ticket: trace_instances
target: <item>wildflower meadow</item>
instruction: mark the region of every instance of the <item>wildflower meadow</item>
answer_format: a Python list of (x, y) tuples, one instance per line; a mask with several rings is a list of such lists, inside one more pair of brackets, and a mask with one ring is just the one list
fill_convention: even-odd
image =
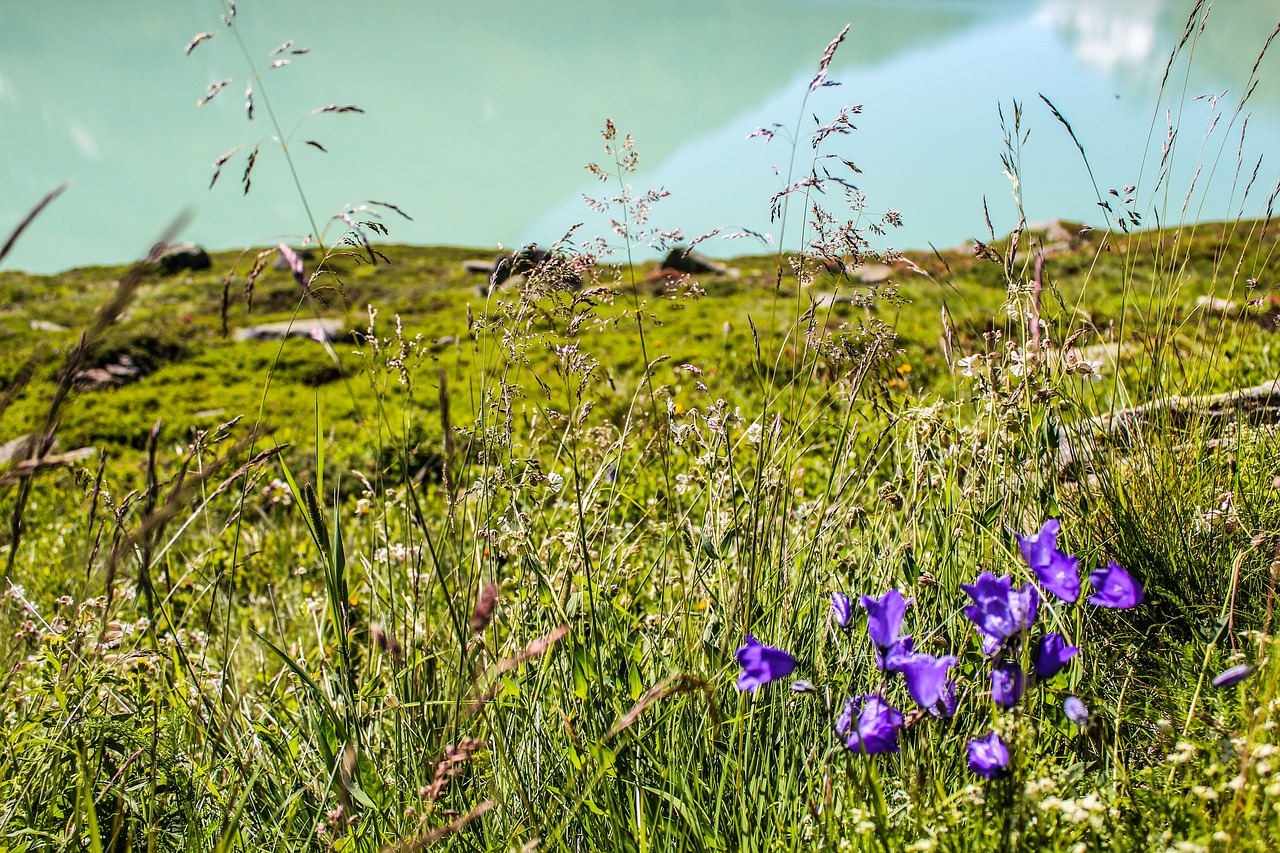
[[(603, 237), (566, 225), (562, 239), (477, 264), (475, 249), (397, 245), (395, 225), (416, 214), (413, 197), (356, 203), (332, 214), (312, 208), (293, 158), (324, 147), (323, 123), (358, 118), (359, 104), (318, 105), (302, 135), (267, 100), (278, 75), (303, 73), (304, 46), (258, 51), (239, 30), (255, 4), (225, 2), (185, 53), (235, 39), (247, 62), (199, 99), (244, 97), (256, 141), (210, 157), (212, 192), (248, 193), (266, 168), (288, 174), (306, 214), (292, 235), (241, 251), (213, 251), (208, 268), (170, 269), (181, 219), (138, 264), (36, 276), (3, 267), (4, 255), (62, 199), (56, 190), (32, 209), (0, 250), (0, 417), (6, 453), (1, 468), (0, 849), (15, 851), (1093, 851), (1270, 851), (1280, 842), (1280, 665), (1272, 633), (1280, 555), (1280, 246), (1267, 170), (1240, 157), (1254, 85), (1274, 72), (1269, 34), (1259, 32), (1252, 75), (1214, 102), (1208, 128), (1174, 123), (1211, 7), (1198, 2), (1168, 63), (1143, 174), (1093, 177), (1086, 147), (1053, 102), (993, 104), (994, 160), (1005, 170), (1020, 214), (957, 249), (891, 250), (901, 214), (858, 190), (858, 166), (829, 151), (876, 115), (814, 115), (807, 98), (753, 141), (782, 150), (772, 235), (728, 228), (698, 237), (653, 225), (667, 192), (645, 188), (644, 143), (603, 115), (590, 207), (613, 223)], [(1073, 139), (1081, 159), (1059, 165), (1099, 188), (1096, 222), (1027, 223), (1020, 199), (1032, 128)], [(1194, 161), (1197, 180), (1234, 182), (1236, 216), (1205, 222), (1184, 204), (1170, 164)], [(847, 31), (814, 34), (811, 94), (825, 87)], [(700, 254), (724, 239), (742, 250), (723, 262)]]

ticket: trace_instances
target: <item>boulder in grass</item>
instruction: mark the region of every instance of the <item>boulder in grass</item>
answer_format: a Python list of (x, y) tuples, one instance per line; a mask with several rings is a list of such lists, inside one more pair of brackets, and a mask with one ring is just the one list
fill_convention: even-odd
[(471, 259), (462, 262), (462, 270), (465, 274), (490, 276), (493, 273), (495, 265), (493, 261), (486, 260)]
[(1197, 298), (1196, 306), (1207, 313), (1230, 317), (1241, 313), (1241, 307), (1238, 302), (1224, 298), (1207, 295), (1203, 295)]
[(160, 252), (155, 261), (157, 269), (164, 275), (173, 275), (181, 272), (206, 270), (212, 267), (211, 259), (205, 249), (192, 242), (183, 242), (169, 245)]
[(1044, 244), (1067, 244), (1068, 247), (1077, 242), (1080, 237), (1079, 231), (1071, 228), (1058, 219), (1049, 221), (1032, 223), (1025, 228), (1028, 233), (1039, 236)]
[(233, 337), (236, 342), (259, 341), (278, 341), (293, 337), (300, 338), (308, 338), (320, 342), (345, 340), (349, 333), (345, 325), (341, 320), (324, 318), (320, 319), (311, 318), (256, 325), (235, 330)]
[(868, 263), (857, 266), (853, 272), (854, 277), (859, 281), (866, 284), (878, 284), (888, 281), (893, 276), (895, 271), (893, 267), (888, 265), (875, 263)]
[(73, 378), (73, 387), (78, 390), (90, 392), (107, 390), (129, 384), (142, 378), (145, 371), (128, 355), (121, 355), (116, 361), (97, 367), (88, 368), (77, 371)]
[(490, 289), (498, 287), (512, 277), (526, 275), (550, 260), (552, 256), (550, 252), (533, 244), (522, 248), (513, 254), (506, 254), (498, 256), (493, 263), (489, 283)]
[[(15, 463), (31, 458), (38, 449), (38, 445), (41, 437), (34, 434), (25, 434), (0, 445), (0, 464)], [(59, 443), (56, 436), (49, 450), (50, 454), (58, 449)]]
[(853, 301), (852, 297), (846, 294), (826, 293), (818, 293), (813, 295), (813, 304), (816, 309), (829, 309), (839, 305), (851, 305)]
[(684, 248), (677, 247), (671, 250), (664, 259), (661, 266), (665, 269), (692, 275), (707, 274), (725, 276), (730, 275), (730, 269), (723, 264)]
[[(498, 256), (492, 264), (488, 282), (477, 289), (478, 294), (482, 297), (508, 282), (522, 282), (530, 275), (540, 271), (547, 277), (555, 276), (560, 283), (576, 289), (582, 285), (581, 276), (561, 262), (557, 264), (557, 258), (549, 251), (534, 244), (530, 244), (513, 253)], [(479, 264), (471, 268), (479, 272)]]
[(58, 333), (70, 331), (69, 327), (46, 320), (34, 319), (30, 321), (30, 328), (35, 331), (50, 333)]

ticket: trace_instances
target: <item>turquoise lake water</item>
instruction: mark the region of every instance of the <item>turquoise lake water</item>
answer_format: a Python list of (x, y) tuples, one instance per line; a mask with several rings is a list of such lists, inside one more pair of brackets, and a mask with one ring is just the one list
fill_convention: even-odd
[[(1004, 145), (996, 107), (1023, 104), (1022, 186), (1028, 221), (1069, 218), (1104, 226), (1098, 195), (1076, 147), (1038, 95), (1057, 104), (1086, 151), (1099, 192), (1134, 185), (1137, 208), (1168, 223), (1262, 214), (1280, 173), (1280, 39), (1242, 113), (1234, 114), (1256, 56), (1280, 17), (1280, 0), (1232, 0), (1215, 6), (1188, 62), (1175, 64), (1162, 99), (1159, 84), (1194, 0), (734, 0), (467, 0), (385, 0), (364, 4), (326, 0), (241, 0), (236, 22), (254, 64), (287, 39), (311, 51), (260, 75), (253, 121), (246, 120), (244, 91), (251, 64), (219, 21), (220, 4), (211, 0), (45, 1), (6, 5), (0, 32), (0, 235), (47, 190), (67, 179), (72, 186), (25, 235), (4, 266), (39, 271), (136, 258), (180, 209), (195, 211), (184, 236), (216, 250), (294, 240), (312, 231), (269, 123), (263, 91), (292, 141), (301, 183), (320, 222), (346, 205), (373, 198), (401, 205), (415, 221), (388, 220), (393, 241), (482, 247), (552, 241), (581, 221), (580, 239), (606, 230), (581, 201), (600, 188), (583, 167), (602, 156), (600, 130), (607, 117), (635, 138), (641, 161), (634, 188), (661, 187), (672, 194), (653, 209), (653, 224), (695, 235), (717, 227), (779, 234), (768, 207), (793, 154), (789, 143), (746, 138), (759, 125), (794, 126), (823, 48), (847, 22), (852, 27), (828, 74), (842, 84), (811, 95), (801, 127), (831, 119), (844, 104), (862, 104), (857, 132), (827, 149), (857, 164), (870, 213), (899, 210), (906, 225), (876, 242), (901, 248), (948, 247), (986, 234), (983, 196), (998, 234), (1018, 221), (1000, 157)], [(210, 191), (211, 161), (230, 148), (262, 143), (249, 196), (240, 191), (244, 149)], [(1177, 132), (1169, 179), (1158, 184), (1167, 113)], [(702, 248), (720, 256), (761, 250), (757, 243), (712, 240)], [(206, 107), (195, 106), (208, 85), (231, 76), (232, 82)], [(326, 104), (356, 104), (364, 114), (306, 114)], [(220, 34), (184, 57), (189, 38), (206, 29)], [(805, 169), (812, 154), (803, 142), (796, 161)], [(1255, 186), (1241, 198), (1260, 156)]]

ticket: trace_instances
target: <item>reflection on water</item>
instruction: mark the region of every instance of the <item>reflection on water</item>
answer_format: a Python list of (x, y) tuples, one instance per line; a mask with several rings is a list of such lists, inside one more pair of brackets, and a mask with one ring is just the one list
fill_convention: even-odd
[(1122, 68), (1147, 70), (1155, 52), (1159, 11), (1164, 4), (1156, 0), (1129, 0), (1125, 4), (1096, 0), (1043, 0), (1036, 17), (1059, 30), (1070, 45), (1072, 54), (1085, 66), (1111, 74)]
[[(287, 133), (308, 110), (327, 103), (359, 103), (365, 115), (318, 116), (302, 123), (294, 137), (301, 180), (320, 218), (362, 197), (395, 201), (416, 219), (392, 225), (396, 241), (480, 245), (551, 240), (586, 219), (580, 237), (602, 229), (581, 204), (581, 194), (598, 190), (582, 165), (599, 157), (599, 130), (607, 116), (636, 136), (642, 157), (636, 187), (662, 186), (673, 194), (655, 210), (655, 224), (699, 233), (721, 225), (774, 232), (767, 205), (792, 154), (784, 142), (747, 141), (751, 129), (777, 121), (793, 126), (821, 49), (846, 22), (854, 25), (830, 72), (844, 85), (815, 93), (807, 110), (827, 118), (844, 102), (865, 105), (858, 132), (837, 150), (864, 170), (859, 178), (872, 212), (898, 208), (907, 226), (887, 239), (898, 246), (951, 245), (984, 232), (983, 196), (999, 230), (1016, 224), (1008, 183), (1000, 173), (997, 104), (1023, 101), (1032, 133), (1022, 159), (1028, 217), (1097, 220), (1096, 196), (1073, 144), (1036, 96), (1042, 92), (1064, 112), (1084, 146), (1102, 189), (1155, 179), (1142, 153), (1161, 144), (1166, 106), (1184, 131), (1171, 185), (1183, 188), (1165, 207), (1165, 220), (1177, 219), (1210, 113), (1194, 96), (1230, 88), (1239, 97), (1257, 51), (1280, 16), (1280, 0), (1260, 0), (1215, 10), (1195, 45), (1191, 72), (1158, 107), (1156, 91), (1193, 0), (971, 0), (823, 3), (810, 0), (651, 0), (643, 4), (510, 0), (387, 0), (356, 13), (336, 0), (241, 2), (240, 26), (255, 57), (289, 37), (313, 50), (262, 80)], [(242, 78), (202, 110), (193, 105), (208, 84), (244, 69), (243, 56), (224, 33), (185, 58), (181, 48), (196, 31), (218, 28), (214, 4), (119, 0), (108, 16), (72, 0), (9, 7), (0, 37), (0, 231), (50, 187), (69, 177), (74, 186), (25, 237), (6, 266), (42, 270), (135, 257), (178, 208), (197, 207), (188, 236), (216, 249), (267, 243), (311, 230), (260, 103), (252, 125), (244, 120)], [(1274, 179), (1280, 151), (1266, 149), (1280, 124), (1280, 85), (1268, 62), (1251, 102), (1250, 136), (1240, 157)], [(212, 158), (237, 145), (265, 142), (247, 199), (238, 190), (244, 160), (234, 160), (213, 191), (206, 190)], [(1205, 197), (1203, 177), (1187, 217), (1234, 215), (1230, 175), (1218, 174)], [(1235, 161), (1241, 117), (1231, 120), (1229, 97), (1203, 157)], [(743, 243), (710, 244), (723, 255), (756, 249)], [(300, 145), (318, 139), (330, 153)]]

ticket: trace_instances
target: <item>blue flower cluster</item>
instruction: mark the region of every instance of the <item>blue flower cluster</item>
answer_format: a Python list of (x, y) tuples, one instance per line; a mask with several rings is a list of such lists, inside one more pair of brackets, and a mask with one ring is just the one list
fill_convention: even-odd
[[(1021, 553), (1036, 580), (1015, 587), (1011, 576), (998, 577), (986, 570), (971, 584), (960, 585), (972, 602), (963, 609), (979, 635), (983, 656), (990, 660), (990, 699), (999, 709), (1011, 709), (1020, 701), (1030, 680), (1048, 680), (1060, 673), (1081, 651), (1058, 632), (1047, 632), (1031, 640), (1044, 590), (1066, 603), (1077, 603), (1083, 590), (1078, 559), (1057, 549), (1058, 521), (1050, 518), (1036, 533), (1017, 537)], [(888, 677), (901, 673), (908, 695), (922, 709), (933, 716), (952, 717), (957, 709), (956, 681), (950, 672), (960, 663), (956, 655), (936, 656), (916, 649), (914, 637), (903, 634), (903, 624), (910, 601), (898, 589), (890, 589), (878, 598), (864, 594), (858, 601), (867, 615), (867, 627), (878, 669)], [(867, 755), (898, 752), (898, 735), (905, 722), (901, 711), (890, 704), (881, 691), (849, 699), (835, 722), (835, 731), (852, 751)], [(743, 670), (736, 684), (743, 691), (753, 691), (772, 680), (788, 677), (796, 668), (796, 660), (784, 650), (764, 645), (749, 634), (735, 655)], [(1086, 601), (1097, 607), (1127, 609), (1142, 603), (1143, 587), (1123, 568), (1112, 562), (1088, 576), (1093, 593)], [(981, 777), (994, 778), (1006, 772), (1010, 759), (1008, 747), (995, 730), (967, 742), (969, 767)], [(836, 592), (830, 601), (833, 620), (847, 630), (854, 619), (854, 603), (847, 594)], [(1081, 699), (1070, 695), (1062, 706), (1067, 719), (1083, 727), (1090, 714)], [(1026, 672), (1020, 663), (1025, 651), (1033, 672)], [(813, 690), (809, 682), (796, 682), (796, 691)]]

